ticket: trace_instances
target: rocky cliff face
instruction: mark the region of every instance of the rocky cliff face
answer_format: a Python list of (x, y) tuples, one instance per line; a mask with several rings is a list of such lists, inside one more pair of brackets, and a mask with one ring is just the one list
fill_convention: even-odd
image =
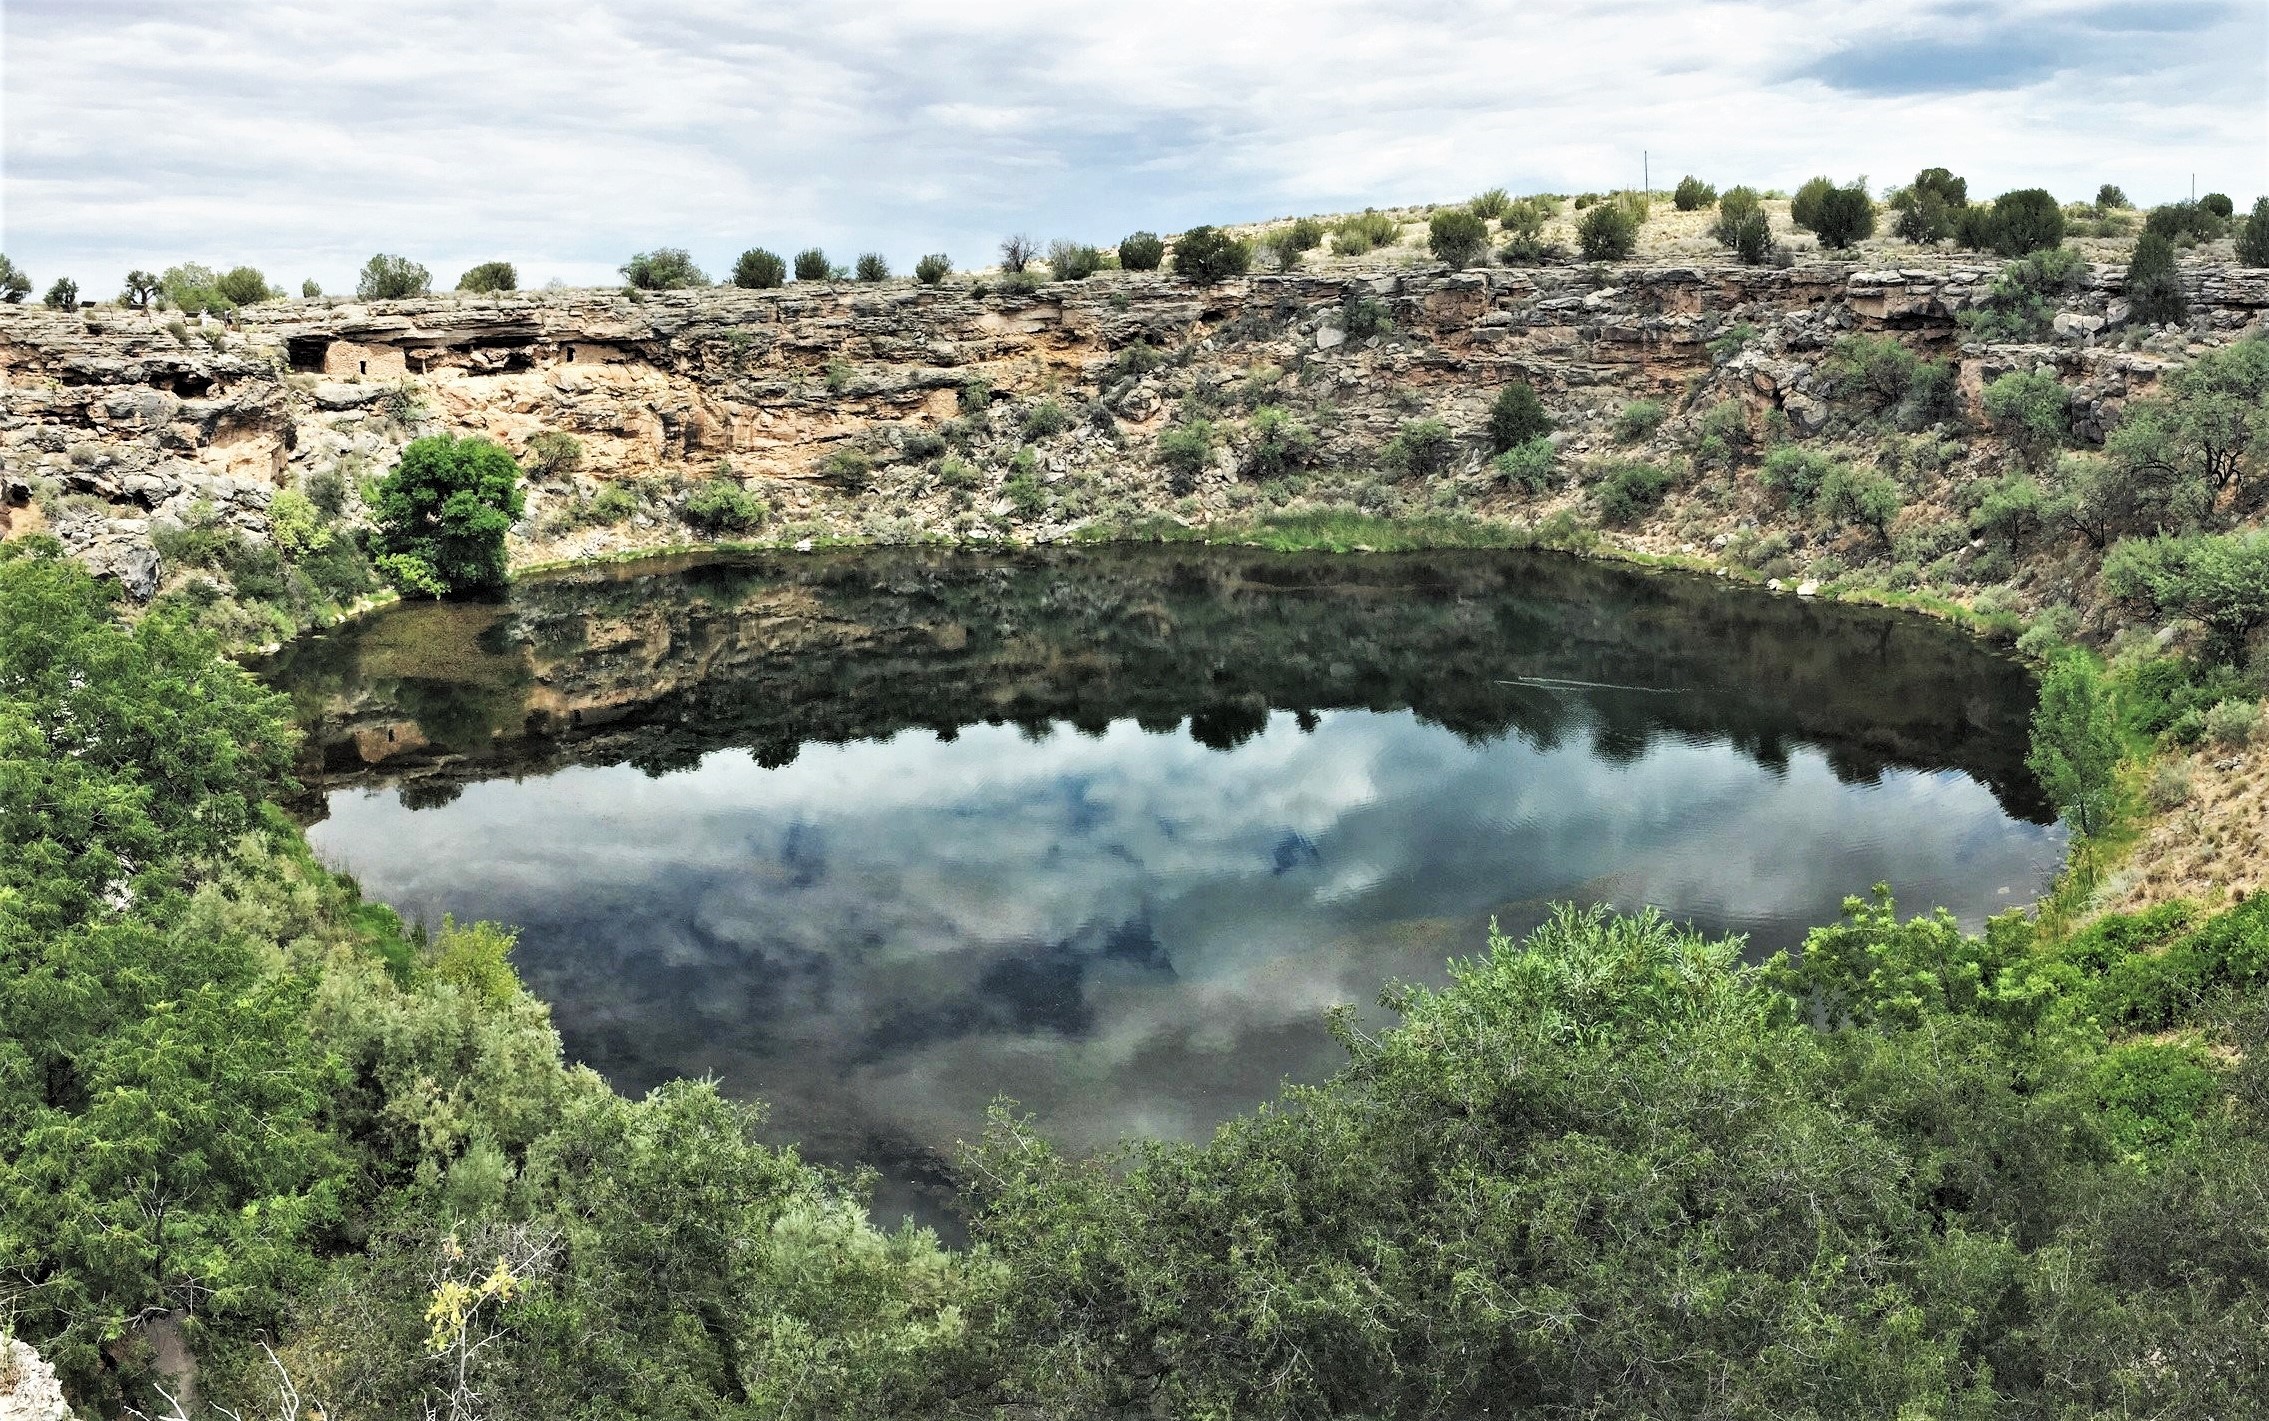
[[(580, 441), (580, 466), (539, 472), (513, 551), (518, 563), (696, 541), (677, 513), (689, 483), (726, 476), (764, 500), (767, 540), (1060, 537), (1086, 524), (1160, 512), (1190, 521), (1325, 502), (1389, 512), (1456, 509), (1529, 519), (1581, 503), (1582, 478), (1538, 496), (1488, 477), (1472, 437), (1445, 471), (1381, 479), (1378, 452), (1401, 424), (1431, 416), (1470, 437), (1504, 380), (1532, 381), (1560, 425), (1563, 461), (1616, 454), (1684, 464), (1701, 413), (1730, 399), (1759, 435), (1768, 421), (1800, 439), (1847, 437), (1821, 381), (1821, 357), (1845, 333), (1887, 331), (1924, 354), (1957, 360), (1966, 400), (2006, 370), (2051, 371), (2068, 386), (2077, 435), (2100, 439), (2122, 403), (2199, 349), (2263, 326), (2269, 273), (2201, 263), (2183, 273), (2194, 313), (2187, 330), (2133, 330), (2114, 268), (2097, 268), (2064, 299), (2045, 344), (1965, 345), (1955, 315), (1982, 298), (1998, 267), (1925, 258), (1897, 270), (1842, 265), (1496, 269), (1384, 268), (1352, 275), (1257, 277), (1205, 290), (1153, 274), (1113, 273), (1017, 295), (963, 285), (794, 286), (778, 291), (553, 291), (371, 303), (282, 301), (246, 309), (226, 326), (97, 306), (78, 313), (0, 307), (0, 516), (9, 535), (45, 528), (142, 598), (177, 576), (152, 547), (152, 533), (200, 514), (264, 539), (273, 495), (327, 470), (352, 485), (387, 468), (410, 437), (432, 432), (484, 433), (525, 454), (534, 435), (563, 430)], [(1754, 527), (1770, 513), (1740, 488), (1672, 500), (1628, 537), (1644, 546), (1698, 548)], [(1249, 411), (1264, 403), (1290, 407), (1320, 438), (1306, 469), (1271, 481), (1244, 469)], [(1154, 438), (1174, 418), (1207, 415), (1222, 435), (1205, 471), (1176, 476), (1155, 457)], [(1661, 401), (1665, 417), (1650, 430), (1614, 429), (1627, 401)], [(1939, 516), (1920, 487), (1913, 516)], [(592, 501), (610, 483), (635, 496)]]

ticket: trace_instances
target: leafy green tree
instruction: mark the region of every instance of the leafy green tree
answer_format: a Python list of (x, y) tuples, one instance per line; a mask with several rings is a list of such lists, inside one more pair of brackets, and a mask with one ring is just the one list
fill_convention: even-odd
[(223, 299), (236, 306), (252, 305), (276, 298), (280, 293), (268, 285), (262, 272), (248, 266), (238, 266), (219, 276), (213, 284), (214, 289)]
[(303, 279), (300, 295), (305, 299), (319, 298), (324, 294), (321, 285), (313, 278)]
[(864, 283), (879, 282), (888, 279), (890, 272), (888, 263), (881, 253), (868, 252), (860, 255), (854, 265), (855, 279)]
[(2130, 209), (2132, 204), (2120, 186), (2108, 183), (2100, 186), (2093, 204), (2100, 213)]
[(1814, 507), (1831, 522), (1867, 527), (1875, 532), (1887, 548), (1891, 544), (1890, 525), (1904, 508), (1904, 496), (1894, 481), (1876, 470), (1838, 463), (1821, 483)]
[(950, 257), (943, 253), (932, 253), (924, 256), (917, 261), (914, 271), (916, 278), (920, 284), (934, 286), (939, 284), (953, 271)]
[(1138, 230), (1120, 241), (1118, 252), (1122, 269), (1130, 271), (1153, 271), (1159, 269), (1165, 258), (1164, 243), (1156, 234)]
[(1491, 451), (1500, 453), (1551, 433), (1555, 426), (1532, 387), (1523, 381), (1512, 381), (1502, 387), (1492, 403), (1486, 426)]
[(1842, 249), (1873, 235), (1876, 227), (1875, 207), (1862, 182), (1848, 186), (1833, 187), (1817, 198), (1810, 225), (1824, 245), (1832, 249)]
[(21, 304), (33, 288), (30, 276), (4, 255), (0, 253), (0, 301), (9, 304)]
[(162, 284), (155, 274), (139, 269), (128, 272), (120, 299), (121, 303), (145, 311), (154, 299), (162, 293)]
[(1487, 225), (1483, 218), (1468, 209), (1444, 208), (1435, 212), (1429, 220), (1428, 243), (1434, 257), (1456, 268), (1469, 265), (1486, 252), (1488, 240)]
[(2070, 396), (2057, 378), (2032, 372), (2012, 372), (1998, 377), (1984, 390), (1983, 403), (1993, 429), (2011, 445), (2030, 469), (2045, 468), (2070, 435)]
[(482, 294), (513, 291), (517, 289), (517, 271), (512, 263), (505, 261), (491, 261), (475, 265), (462, 274), (456, 286), (457, 291)]
[(1725, 191), (1718, 201), (1718, 214), (1712, 229), (1712, 238), (1734, 251), (1750, 264), (1760, 264), (1769, 253), (1771, 246), (1770, 222), (1759, 195), (1748, 186), (1736, 186)]
[(1530, 263), (1542, 260), (1548, 252), (1542, 235), (1547, 223), (1556, 211), (1556, 204), (1550, 199), (1539, 197), (1524, 197), (1510, 204), (1500, 218), (1500, 230), (1508, 240), (1499, 253), (1499, 260), (1509, 264)]
[(1981, 339), (1995, 341), (2033, 341), (2047, 337), (2062, 295), (2080, 285), (2088, 276), (2088, 263), (2078, 252), (2062, 246), (2035, 251), (2002, 267), (1982, 299), (1956, 315), (1959, 323)]
[(2006, 192), (1995, 199), (1992, 215), (1992, 247), (2000, 255), (2011, 258), (2022, 257), (2032, 252), (2059, 246), (2064, 241), (2065, 224), (2061, 206), (2050, 192), (2037, 188)]
[(2160, 393), (2130, 403), (2106, 441), (2106, 453), (2126, 479), (2166, 511), (2161, 529), (2205, 519), (2226, 494), (2234, 508), (2245, 512), (2260, 500), (2269, 463), (2269, 341), (2252, 338), (2206, 353), (2165, 379)]
[(1971, 525), (1974, 531), (2003, 541), (2012, 557), (2016, 555), (2024, 539), (2042, 528), (2049, 510), (2049, 498), (2030, 474), (2019, 472), (2007, 475), (1988, 488), (1971, 514)]
[(357, 296), (363, 300), (396, 299), (430, 294), (431, 275), (424, 266), (401, 256), (381, 253), (371, 256), (358, 275)]
[(482, 592), (502, 586), (507, 576), (505, 536), (524, 508), (519, 469), (508, 450), (484, 438), (441, 435), (417, 439), (405, 448), (399, 465), (378, 484), (370, 508), (376, 524), (373, 564), (406, 594), (445, 597)]
[(1791, 221), (1797, 226), (1806, 230), (1816, 230), (1821, 204), (1828, 194), (1838, 190), (1832, 178), (1822, 175), (1809, 179), (1799, 187), (1791, 202)]
[(2235, 209), (2233, 200), (2224, 193), (2210, 192), (2198, 199), (2198, 207), (2211, 216), (2225, 223), (2234, 216)]
[(794, 276), (798, 280), (826, 281), (831, 277), (832, 269), (824, 251), (816, 246), (796, 253), (793, 263)]
[(1673, 193), (1674, 206), (1680, 211), (1693, 211), (1712, 206), (1718, 199), (1718, 193), (1715, 187), (1688, 174), (1680, 179)]
[(1903, 239), (1918, 243), (1933, 243), (1955, 235), (1958, 218), (1968, 210), (1967, 182), (1943, 167), (1920, 170), (1911, 185), (1892, 194), (1887, 203), (1897, 214), (1893, 231)]
[(224, 313), (233, 308), (233, 303), (219, 291), (219, 274), (198, 263), (185, 263), (165, 269), (160, 279), (166, 303), (185, 314)]
[(1590, 207), (1577, 222), (1578, 246), (1587, 261), (1617, 261), (1626, 259), (1636, 251), (1639, 222), (1622, 203), (1607, 202)]
[(2253, 631), (2269, 623), (2269, 533), (2168, 535), (2123, 541), (2113, 548), (2103, 567), (2102, 582), (2105, 593), (2149, 617), (2179, 616), (2199, 621), (2214, 633), (2224, 653), (2236, 657)]
[(2032, 744), (2027, 763), (2076, 832), (2087, 836), (2107, 825), (2116, 801), (2118, 766), (2123, 753), (2116, 708), (2102, 676), (2085, 656), (2074, 652), (2058, 660), (2044, 675), (2032, 727)]
[(2236, 241), (2236, 253), (2240, 264), (2254, 268), (2269, 268), (2269, 196), (2257, 198), (2239, 232)]
[(2131, 305), (2133, 319), (2149, 324), (2178, 323), (2187, 317), (2187, 305), (2176, 264), (2172, 243), (2163, 235), (2147, 231), (2138, 238), (2125, 277), (2123, 291)]
[(2221, 234), (2223, 222), (2199, 203), (2186, 200), (2153, 208), (2145, 218), (2145, 230), (2173, 241), (2188, 243), (2213, 239)]
[(619, 269), (630, 287), (642, 290), (669, 290), (710, 285), (708, 277), (693, 261), (685, 249), (663, 247), (636, 254)]
[(746, 289), (773, 289), (783, 285), (787, 274), (787, 264), (776, 254), (764, 248), (752, 248), (745, 251), (736, 259), (732, 279), (733, 285)]
[(1249, 270), (1252, 253), (1249, 245), (1210, 225), (1200, 225), (1184, 233), (1175, 244), (1170, 264), (1174, 274), (1199, 285), (1210, 285), (1245, 274)]
[(68, 278), (57, 278), (43, 298), (43, 304), (51, 308), (75, 312), (78, 306), (78, 288), (76, 283)]

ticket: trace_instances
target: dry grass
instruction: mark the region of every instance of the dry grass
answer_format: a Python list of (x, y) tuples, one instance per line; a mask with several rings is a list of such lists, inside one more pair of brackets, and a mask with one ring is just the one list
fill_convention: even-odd
[(2101, 906), (2114, 911), (2134, 911), (2175, 899), (2217, 903), (2243, 893), (2249, 896), (2269, 885), (2269, 747), (2258, 743), (2244, 748), (2208, 747), (2188, 756), (2191, 790), (2188, 801), (2161, 814), (2139, 840), (2128, 863), (2119, 873), (2119, 886)]

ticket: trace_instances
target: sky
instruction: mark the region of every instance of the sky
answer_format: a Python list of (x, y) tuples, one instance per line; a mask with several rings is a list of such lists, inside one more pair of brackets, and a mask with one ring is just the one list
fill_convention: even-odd
[(633, 251), (680, 245), (716, 277), (747, 247), (823, 247), (839, 264), (876, 250), (901, 272), (927, 251), (979, 268), (1009, 232), (1108, 243), (1129, 232), (1457, 198), (1481, 189), (1576, 191), (1701, 178), (1791, 188), (1815, 172), (1891, 185), (1932, 164), (1953, 168), (1981, 195), (2037, 184), (2076, 200), (2113, 181), (2144, 204), (2220, 189), (2244, 204), (2269, 187), (2269, 0), (2031, 0), (1907, 5), (1876, 0), (1400, 0), (1174, 0), (1092, 5), (891, 0), (838, 4), (655, 0), (0, 0), (0, 248), (43, 286), (60, 274), (105, 292), (131, 267), (253, 264), (275, 283), (346, 290), (371, 252), (398, 252), (426, 264), (442, 286), (480, 260), (512, 260), (524, 285), (607, 283)]

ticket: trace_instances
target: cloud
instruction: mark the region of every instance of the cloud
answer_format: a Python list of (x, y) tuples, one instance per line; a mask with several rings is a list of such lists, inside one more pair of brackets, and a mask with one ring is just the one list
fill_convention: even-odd
[(1675, 917), (1779, 947), (1835, 913), (1842, 895), (1879, 879), (1975, 922), (2041, 887), (2059, 859), (2061, 831), (2009, 820), (1988, 789), (1962, 773), (1899, 771), (1849, 784), (1814, 750), (1798, 746), (1778, 771), (1721, 741), (1660, 737), (1628, 764), (1599, 759), (1581, 734), (1544, 749), (1511, 737), (1476, 745), (1407, 714), (1332, 712), (1305, 734), (1285, 712), (1229, 752), (1118, 721), (1098, 735), (971, 725), (949, 744), (919, 732), (847, 745), (808, 745), (794, 763), (766, 771), (740, 750), (712, 753), (698, 770), (651, 779), (625, 765), (474, 784), (448, 806), (410, 811), (388, 792), (340, 791), (310, 838), (379, 897), (423, 919), (493, 917), (524, 926), (517, 961), (578, 1054), (630, 1089), (703, 1072), (772, 1102), (780, 1131), (832, 1160), (920, 1153), (977, 1131), (995, 1094), (1013, 1095), (1071, 1145), (1098, 1148), (1135, 1133), (1186, 1138), (1336, 1061), (1322, 1018), (1335, 1003), (1369, 1004), (1386, 980), (1440, 981), (1445, 959), (1479, 951), (1492, 916), (1516, 932), (1565, 898), (1662, 907)]
[(1853, 0), (1552, 0), (1526, 5), (1159, 1), (1142, 9), (1008, 3), (752, 6), (719, 0), (400, 0), (387, 6), (268, 0), (200, 8), (132, 1), (16, 0), (5, 8), (5, 180), (0, 245), (37, 275), (68, 272), (98, 290), (130, 266), (250, 261), (281, 283), (312, 275), (336, 291), (373, 250), (404, 251), (448, 281), (474, 261), (511, 258), (526, 280), (606, 281), (633, 250), (682, 244), (714, 274), (746, 246), (883, 252), (901, 271), (926, 250), (981, 265), (1008, 231), (1109, 241), (1126, 232), (1453, 196), (1488, 185), (1575, 190), (1632, 182), (1648, 149), (1657, 173), (1790, 186), (1816, 170), (1894, 175), (1943, 162), (1987, 192), (2033, 183), (2080, 195), (2110, 177), (2146, 201), (2200, 182), (2242, 194), (2263, 187), (2264, 17), (2259, 4), (2018, 3), (1929, 9), (1886, 32), (1882, 7)]

